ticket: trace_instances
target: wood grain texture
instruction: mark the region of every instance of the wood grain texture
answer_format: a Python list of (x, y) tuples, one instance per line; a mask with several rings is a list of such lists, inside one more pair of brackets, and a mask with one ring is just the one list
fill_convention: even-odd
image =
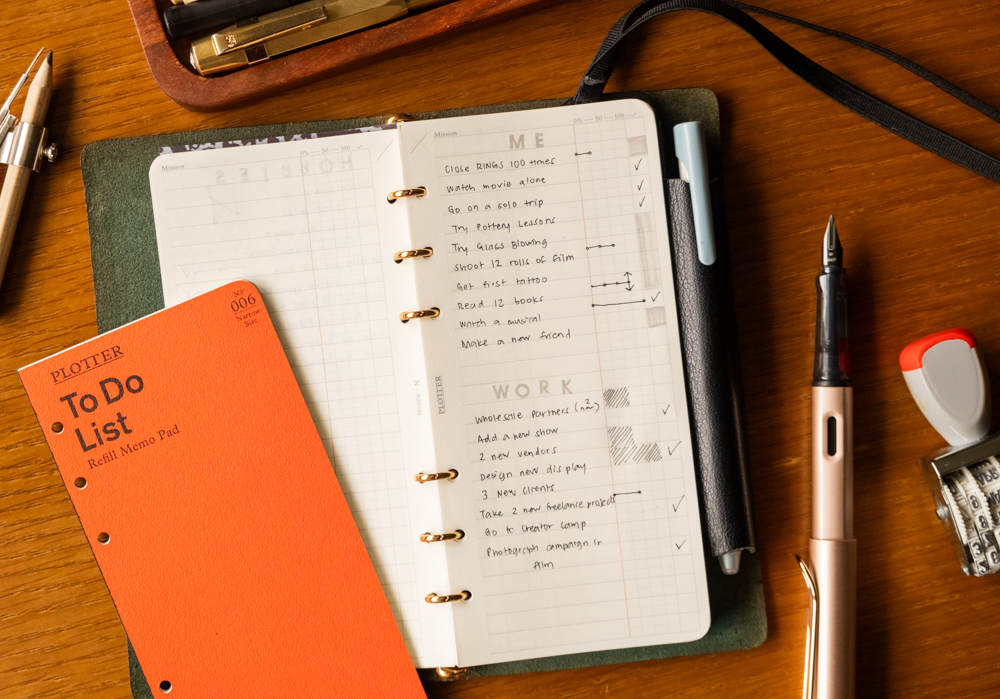
[(18, 166), (7, 166), (8, 173), (5, 177), (0, 192), (0, 280), (2, 280), (15, 234), (17, 229), (21, 210), (27, 190), (31, 169)]
[[(18, 224), (32, 168), (19, 165), (10, 165), (0, 191), (0, 283), (2, 280)], [(19, 121), (25, 124), (43, 126), (51, 97), (52, 85), (52, 67), (45, 56), (31, 80), (25, 99), (25, 103)]]
[(468, 0), (452, 2), (427, 12), (417, 13), (391, 23), (263, 62), (252, 71), (243, 70), (203, 78), (191, 69), (188, 57), (190, 41), (168, 42), (159, 13), (170, 4), (165, 0), (128, 0), (146, 57), (155, 80), (166, 93), (179, 104), (194, 111), (214, 111), (244, 105), (307, 83), (412, 50), (422, 43), (435, 41), (450, 33), (467, 30), (476, 25), (525, 10), (540, 0)]
[[(769, 640), (751, 651), (429, 686), (430, 697), (473, 699), (516, 697), (800, 697), (807, 595), (793, 556), (806, 551), (810, 525), (810, 389), (814, 312), (813, 285), (826, 218), (835, 213), (848, 264), (855, 392), (856, 535), (858, 540), (858, 697), (917, 698), (963, 695), (995, 696), (999, 619), (991, 611), (1000, 589), (1000, 577), (977, 579), (962, 576), (920, 476), (917, 459), (943, 444), (909, 398), (896, 361), (904, 344), (932, 331), (963, 325), (977, 334), (989, 369), (1000, 377), (999, 186), (934, 156), (834, 104), (781, 67), (752, 40), (719, 19), (686, 11), (655, 20), (624, 53), (609, 89), (711, 88), (722, 107), (726, 192), (744, 376), (754, 496), (769, 622)], [(16, 369), (96, 334), (85, 204), (79, 165), (80, 148), (92, 140), (201, 128), (372, 115), (571, 95), (606, 31), (632, 0), (582, 0), (542, 3), (530, 13), (423, 45), (407, 53), (226, 112), (196, 115), (172, 103), (151, 78), (126, 3), (28, 0), (0, 5), (0, 86), (11, 86), (42, 43), (55, 50), (55, 89), (47, 125), (63, 151), (58, 161), (32, 180), (0, 295), (0, 696), (6, 698), (125, 699), (128, 691), (124, 634), (16, 374)], [(1000, 106), (1000, 8), (991, 3), (773, 0), (768, 7), (882, 44), (924, 65), (995, 106)], [(829, 37), (764, 21), (810, 57), (873, 93), (993, 154), (1000, 154), (1000, 126), (888, 62)]]

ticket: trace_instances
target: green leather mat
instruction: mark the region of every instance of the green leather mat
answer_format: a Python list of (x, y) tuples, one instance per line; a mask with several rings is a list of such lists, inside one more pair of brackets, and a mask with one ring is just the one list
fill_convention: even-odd
[[(335, 121), (285, 124), (157, 135), (95, 142), (86, 146), (81, 157), (90, 233), (98, 329), (102, 333), (164, 308), (148, 173), (162, 146), (183, 145), (349, 129), (383, 123), (385, 118), (358, 118)], [(712, 625), (706, 636), (695, 642), (561, 656), (471, 668), (466, 677), (497, 675), (592, 666), (752, 648), (762, 644), (768, 634), (759, 558), (745, 553), (738, 576), (723, 576), (717, 563), (706, 550)], [(705, 123), (712, 171), (722, 172), (718, 103), (713, 93), (701, 88), (635, 94), (608, 95), (608, 99), (637, 96), (651, 103), (659, 116), (661, 133), (669, 134), (673, 124), (695, 120)], [(418, 114), (417, 118), (436, 118), (557, 106), (565, 100), (548, 100)], [(130, 677), (134, 699), (154, 699), (137, 658), (129, 644)], [(434, 671), (420, 671), (425, 680), (438, 679)], [(672, 152), (663, 156), (663, 163), (676, 163)]]

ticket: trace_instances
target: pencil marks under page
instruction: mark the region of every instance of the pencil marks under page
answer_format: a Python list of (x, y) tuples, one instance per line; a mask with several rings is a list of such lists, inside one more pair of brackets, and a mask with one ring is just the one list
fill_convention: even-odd
[[(150, 173), (165, 301), (169, 306), (237, 278), (251, 280), (261, 290), (409, 648), (418, 666), (455, 664), (451, 620), (429, 614), (422, 597), (431, 586), (448, 585), (443, 552), (421, 544), (416, 537), (441, 519), (436, 490), (414, 483), (414, 473), (435, 469), (428, 424), (429, 405), (418, 323), (406, 326), (392, 319), (414, 299), (412, 268), (392, 263), (392, 252), (409, 246), (404, 206), (388, 204), (385, 193), (401, 185), (397, 132), (392, 130), (311, 140), (165, 155), (155, 160)], [(289, 454), (287, 462), (275, 467), (295, 469), (295, 454)], [(332, 595), (351, 595), (330, 580)], [(253, 323), (253, 308), (245, 309), (245, 322)]]
[(453, 604), (461, 665), (694, 640), (708, 629), (709, 609), (654, 115), (644, 103), (627, 101), (403, 125), (400, 131), (407, 184), (428, 186), (428, 195), (409, 208), (415, 245), (433, 245), (435, 257), (415, 263), (421, 305), (441, 307), (441, 317), (424, 323), (428, 371), (442, 388), (434, 428), (439, 462), (461, 469), (462, 477), (442, 490), (445, 527), (466, 530), (466, 538), (448, 545), (452, 586), (473, 592), (471, 601)]

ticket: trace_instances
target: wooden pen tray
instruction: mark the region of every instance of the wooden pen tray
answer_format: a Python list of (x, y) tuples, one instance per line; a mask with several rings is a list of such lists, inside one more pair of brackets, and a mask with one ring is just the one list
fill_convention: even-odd
[(189, 65), (186, 58), (189, 42), (169, 42), (161, 18), (161, 11), (170, 5), (169, 0), (128, 0), (147, 62), (158, 85), (172, 100), (191, 111), (217, 111), (235, 107), (379, 60), (403, 53), (420, 42), (454, 32), (466, 30), (474, 25), (528, 8), (542, 0), (460, 0), (374, 28), (332, 40), (230, 73), (211, 77), (200, 77)]

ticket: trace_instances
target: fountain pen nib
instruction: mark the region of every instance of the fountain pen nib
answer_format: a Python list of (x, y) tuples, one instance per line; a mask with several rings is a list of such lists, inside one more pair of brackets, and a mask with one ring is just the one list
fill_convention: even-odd
[(823, 262), (822, 263), (824, 267), (831, 266), (841, 267), (843, 259), (843, 250), (837, 232), (834, 216), (830, 215), (824, 238)]

